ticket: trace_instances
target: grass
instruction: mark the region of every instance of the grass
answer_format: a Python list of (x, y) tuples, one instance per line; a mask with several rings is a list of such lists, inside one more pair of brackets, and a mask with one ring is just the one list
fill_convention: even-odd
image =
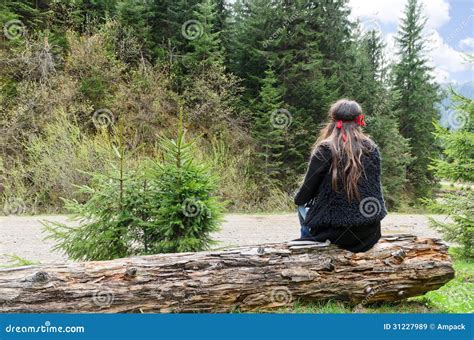
[(5, 255), (8, 259), (9, 264), (5, 265), (0, 265), (0, 268), (8, 268), (17, 267), (40, 264), (39, 262), (31, 261), (21, 257), (15, 254), (5, 254)]
[(462, 259), (458, 254), (458, 250), (453, 248), (449, 251), (453, 259), (453, 266), (455, 270), (455, 278), (437, 290), (429, 292), (423, 296), (411, 298), (402, 302), (380, 304), (376, 305), (358, 306), (352, 306), (343, 302), (333, 301), (317, 303), (296, 303), (290, 308), (283, 308), (277, 311), (280, 313), (474, 313), (474, 260)]
[(428, 293), (424, 296), (416, 299), (421, 302), (425, 303), (429, 308), (433, 308), (445, 313), (474, 313), (474, 261), (471, 260), (461, 259), (456, 249), (452, 249), (450, 252), (453, 258), (453, 264), (456, 274), (455, 278), (439, 289)]

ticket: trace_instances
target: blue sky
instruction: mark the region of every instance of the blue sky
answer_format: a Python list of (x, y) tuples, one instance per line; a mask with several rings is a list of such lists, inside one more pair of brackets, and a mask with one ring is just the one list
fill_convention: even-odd
[[(462, 83), (474, 80), (473, 65), (467, 64), (463, 57), (463, 53), (474, 53), (474, 2), (467, 0), (422, 0), (424, 11), (427, 21), (424, 34), (428, 40), (428, 57), (434, 69), (434, 75), (437, 81), (441, 83), (451, 82)], [(402, 15), (407, 0), (349, 0), (349, 6), (352, 11), (352, 18), (360, 20), (364, 29), (379, 29), (387, 44), (386, 54), (389, 59), (395, 58), (394, 52), (396, 48), (394, 44), (394, 36), (398, 28), (399, 21)]]

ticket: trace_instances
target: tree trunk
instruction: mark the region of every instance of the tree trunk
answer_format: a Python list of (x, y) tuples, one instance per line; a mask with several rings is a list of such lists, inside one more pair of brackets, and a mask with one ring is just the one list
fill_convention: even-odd
[(0, 269), (0, 312), (35, 312), (96, 312), (107, 313), (130, 312), (218, 312), (267, 310), (290, 305), (296, 301), (314, 301), (335, 300), (346, 301), (352, 304), (363, 304), (379, 301), (395, 301), (422, 294), (440, 287), (454, 277), (451, 260), (447, 252), (447, 246), (437, 239), (423, 239), (410, 235), (384, 236), (372, 250), (365, 253), (353, 253), (323, 244), (308, 246), (290, 247), (286, 244), (269, 244), (216, 251), (193, 253), (164, 254), (103, 261), (63, 264), (57, 264)]

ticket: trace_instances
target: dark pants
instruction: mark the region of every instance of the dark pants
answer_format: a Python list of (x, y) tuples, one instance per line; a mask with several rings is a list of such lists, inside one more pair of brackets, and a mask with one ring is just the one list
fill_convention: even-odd
[(364, 225), (360, 225), (347, 227), (337, 227), (329, 225), (319, 225), (312, 228), (308, 227), (305, 223), (306, 216), (309, 209), (303, 205), (299, 205), (298, 208), (298, 215), (301, 228), (301, 234), (300, 239), (309, 239), (316, 242), (324, 242), (328, 240), (342, 248), (354, 252), (365, 252), (374, 246), (381, 237), (381, 225), (380, 221), (375, 222)]

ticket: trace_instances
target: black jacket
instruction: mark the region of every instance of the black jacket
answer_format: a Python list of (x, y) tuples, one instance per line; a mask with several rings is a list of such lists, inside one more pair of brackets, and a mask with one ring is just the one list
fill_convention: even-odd
[[(358, 187), (360, 195), (360, 200), (355, 199), (350, 203), (340, 180), (338, 184), (339, 191), (333, 191), (330, 168), (332, 156), (329, 146), (323, 145), (312, 155), (304, 181), (294, 200), (296, 205), (306, 205), (310, 207), (305, 219), (304, 224), (309, 227), (313, 235), (318, 236), (318, 240), (323, 241), (328, 238), (334, 243), (345, 243), (338, 245), (353, 251), (365, 251), (374, 245), (380, 237), (380, 222), (387, 214), (381, 188), (380, 175), (381, 171), (379, 151), (375, 145), (367, 153), (363, 154), (361, 160), (364, 171), (359, 181)], [(355, 244), (351, 246), (351, 237)]]

